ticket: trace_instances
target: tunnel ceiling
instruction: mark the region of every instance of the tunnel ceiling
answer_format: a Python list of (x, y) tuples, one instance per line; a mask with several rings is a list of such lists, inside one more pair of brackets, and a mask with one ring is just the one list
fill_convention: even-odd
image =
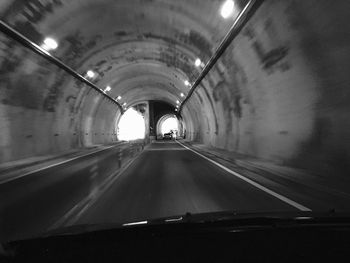
[(59, 47), (51, 53), (83, 75), (88, 70), (92, 70), (98, 73), (93, 82), (103, 89), (108, 85), (112, 88), (109, 95), (113, 97), (122, 96), (122, 103), (126, 102), (129, 105), (146, 100), (162, 100), (174, 105), (181, 92), (186, 94), (190, 88), (184, 84), (184, 80), (194, 81), (201, 69), (194, 66), (195, 59), (200, 58), (204, 63), (208, 60), (216, 47), (228, 30), (232, 23), (232, 19), (225, 20), (218, 14), (223, 1), (203, 0), (102, 0), (55, 0), (47, 1), (31, 0), (26, 1), (10, 0), (0, 2), (1, 18), (37, 44), (42, 43), (43, 39), (48, 36), (55, 38), (59, 43)]

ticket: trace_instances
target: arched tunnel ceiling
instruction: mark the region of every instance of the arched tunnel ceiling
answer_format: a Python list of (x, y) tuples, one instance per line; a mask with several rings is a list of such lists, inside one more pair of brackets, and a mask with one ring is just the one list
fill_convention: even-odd
[(169, 103), (174, 104), (180, 93), (189, 89), (184, 84), (184, 80), (194, 81), (200, 72), (200, 68), (195, 68), (194, 61), (198, 56), (204, 63), (208, 60), (216, 47), (231, 26), (233, 20), (225, 20), (220, 17), (219, 10), (223, 1), (201, 0), (179, 0), (175, 1), (167, 0), (102, 0), (98, 1), (90, 0), (71, 1), (67, 0), (53, 0), (44, 2), (36, 0), (22, 1), (9, 0), (2, 3), (1, 18), (39, 45), (47, 35), (53, 37), (59, 42), (59, 48), (52, 53), (77, 71), (83, 73), (90, 69), (94, 70), (99, 75), (92, 81), (103, 89), (107, 85), (111, 86), (111, 96), (116, 97), (121, 95), (128, 104), (146, 100), (163, 100)]
[[(350, 126), (348, 116), (349, 108), (349, 44), (348, 1), (342, 0), (334, 4), (326, 0), (294, 1), (265, 0), (244, 26), (181, 110), (181, 118), (186, 125), (187, 139), (257, 157), (309, 166), (308, 161), (318, 167), (318, 159), (328, 165), (336, 167), (340, 156), (349, 156), (349, 135), (344, 127)], [(184, 86), (184, 78), (192, 82), (202, 70), (194, 66), (194, 61), (198, 56), (205, 64), (233, 23), (234, 17), (223, 19), (220, 15), (220, 8), (224, 0), (8, 0), (0, 0), (0, 18), (40, 46), (47, 35), (55, 38), (60, 45), (51, 53), (70, 67), (83, 74), (90, 69), (98, 73), (93, 82), (101, 88), (111, 85), (108, 95), (124, 97), (121, 102), (129, 107), (148, 100), (160, 100), (168, 103), (172, 109), (181, 92), (187, 94), (189, 87)], [(77, 83), (73, 77), (23, 46), (5, 34), (2, 49), (3, 74), (2, 113), (2, 132), (0, 160), (13, 160), (32, 155), (32, 148), (41, 154), (113, 141), (113, 136), (105, 137), (105, 133), (114, 134), (114, 125), (120, 114), (118, 107), (81, 83)], [(236, 11), (242, 9), (247, 0), (235, 0)]]

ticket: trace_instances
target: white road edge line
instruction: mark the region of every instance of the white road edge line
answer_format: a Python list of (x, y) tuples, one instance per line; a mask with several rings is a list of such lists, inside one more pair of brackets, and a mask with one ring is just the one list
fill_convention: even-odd
[(304, 206), (292, 200), (273, 191), (269, 189), (238, 173), (233, 171), (219, 163), (207, 157), (188, 147), (176, 140), (176, 142), (185, 148), (191, 151), (224, 170), (229, 173), (233, 175), (263, 191), (286, 203), (300, 210), (301, 211), (312, 211), (311, 209)]
[(118, 145), (114, 145), (101, 149), (88, 153), (87, 154), (78, 156), (61, 162), (55, 163), (51, 165), (47, 166), (22, 174), (20, 174), (17, 176), (12, 177), (4, 180), (0, 180), (0, 185), (17, 179), (24, 177), (28, 175), (48, 169), (65, 163), (70, 162), (74, 160), (88, 156), (102, 151), (107, 150), (113, 147), (115, 147)]

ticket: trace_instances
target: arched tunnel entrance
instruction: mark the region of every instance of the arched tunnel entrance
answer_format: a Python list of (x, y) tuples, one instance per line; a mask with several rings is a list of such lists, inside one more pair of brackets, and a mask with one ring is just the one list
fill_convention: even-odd
[[(179, 123), (176, 128), (177, 128), (179, 134), (179, 128), (182, 127), (178, 119), (180, 115), (176, 114), (175, 107), (175, 106), (163, 101), (150, 101), (149, 103), (150, 115), (150, 136), (155, 139), (161, 139), (163, 134), (162, 127), (162, 123), (169, 118), (173, 118), (174, 122), (175, 123)], [(175, 128), (176, 124), (174, 127)]]
[(177, 138), (181, 133), (182, 135), (182, 130), (181, 128), (182, 126), (179, 121), (176, 115), (172, 114), (166, 114), (159, 119), (157, 123), (156, 128), (157, 139), (161, 139), (164, 135), (165, 133), (169, 133), (171, 132), (175, 134)]
[(181, 115), (176, 112), (173, 105), (163, 101), (145, 101), (147, 102), (138, 103), (125, 109), (124, 113), (117, 118), (116, 121), (117, 139), (122, 140), (149, 139), (161, 139), (163, 134), (171, 130), (175, 131), (177, 136), (183, 136), (185, 125), (181, 118)]

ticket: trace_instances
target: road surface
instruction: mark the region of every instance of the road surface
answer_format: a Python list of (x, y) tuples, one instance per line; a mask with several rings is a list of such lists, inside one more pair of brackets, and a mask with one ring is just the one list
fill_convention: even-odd
[(151, 144), (115, 182), (99, 200), (86, 212), (82, 216), (77, 224), (94, 223), (107, 223), (116, 222), (121, 223), (139, 221), (184, 214), (188, 212), (193, 213), (199, 213), (221, 211), (259, 212), (274, 211), (297, 211), (297, 209), (234, 176), (175, 142), (160, 142)]
[[(120, 148), (114, 147), (67, 162), (23, 176), (16, 177), (12, 180), (0, 181), (0, 240), (16, 239), (37, 236), (50, 230), (77, 224), (120, 223), (125, 223), (195, 213), (215, 212), (219, 211), (258, 212), (324, 210), (337, 206), (349, 211), (350, 197), (349, 193), (328, 187), (318, 188), (311, 188), (309, 183), (289, 175), (283, 179), (267, 174), (254, 174), (255, 178), (241, 172), (237, 173), (196, 152), (174, 141), (159, 141), (149, 145), (140, 155), (131, 150), (132, 161), (119, 170), (118, 159)], [(130, 154), (130, 145), (124, 155)]]

